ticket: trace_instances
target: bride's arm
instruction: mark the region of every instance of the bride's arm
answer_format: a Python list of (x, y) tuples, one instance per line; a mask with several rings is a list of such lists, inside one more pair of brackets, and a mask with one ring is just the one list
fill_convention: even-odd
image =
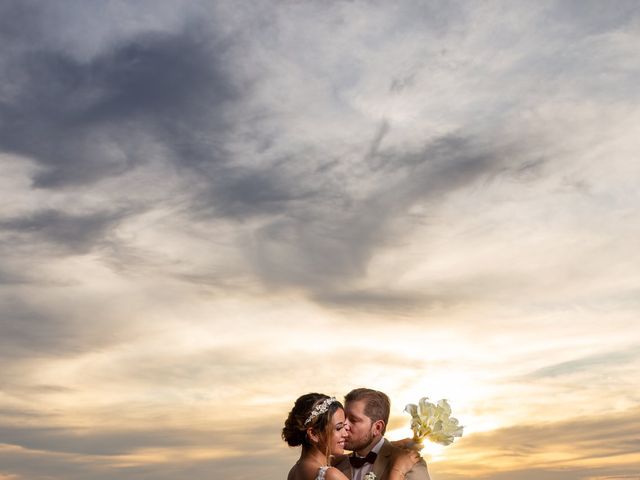
[(388, 476), (388, 480), (405, 480), (406, 474), (407, 472), (401, 470), (393, 466)]
[[(404, 480), (407, 473), (420, 458), (420, 455), (415, 451), (411, 450), (407, 451), (405, 450), (398, 454), (394, 454), (390, 472), (387, 480)], [(346, 476), (341, 471), (334, 467), (330, 467), (326, 472), (325, 476), (326, 480), (351, 480)]]
[[(330, 467), (326, 472), (325, 477), (326, 480), (351, 480), (346, 476), (340, 471), (334, 467)], [(388, 480), (405, 480), (405, 476), (410, 467), (406, 471), (396, 467), (394, 462), (388, 477)]]
[[(325, 479), (328, 480), (351, 480), (346, 476), (341, 472), (341, 471), (334, 467), (330, 467), (326, 472), (325, 475)], [(398, 480), (400, 479), (395, 479)]]
[(405, 480), (406, 475), (421, 458), (418, 452), (414, 450), (397, 450), (393, 453), (390, 473), (387, 480)]
[[(391, 469), (387, 480), (405, 480), (406, 475), (421, 458), (418, 452), (414, 450), (396, 449), (392, 455)], [(330, 467), (325, 474), (325, 480), (351, 480), (346, 476), (341, 471), (334, 467)]]

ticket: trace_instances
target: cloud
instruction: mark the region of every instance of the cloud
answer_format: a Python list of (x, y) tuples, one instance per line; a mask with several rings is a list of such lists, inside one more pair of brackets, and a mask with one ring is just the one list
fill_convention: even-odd
[(0, 285), (5, 285), (20, 284), (27, 283), (29, 280), (27, 276), (23, 272), (19, 272), (5, 266), (1, 266), (0, 269)]
[(268, 167), (234, 167), (230, 166), (215, 170), (207, 180), (202, 189), (196, 196), (194, 204), (194, 212), (203, 214), (207, 217), (227, 218), (240, 221), (253, 217), (271, 217), (285, 214), (297, 205), (315, 201), (318, 197), (311, 189), (298, 183), (295, 173), (277, 165)]
[[(450, 448), (431, 468), (434, 479), (630, 477), (637, 462), (637, 347), (629, 342), (637, 327), (638, 142), (629, 126), (638, 124), (637, 100), (637, 5), (624, 1), (604, 7), (594, 2), (509, 3), (415, 2), (255, 3), (153, 0), (132, 2), (68, 0), (49, 2), (5, 1), (0, 6), (0, 189), (5, 194), (0, 215), (0, 385), (0, 475), (22, 479), (205, 478), (282, 478), (298, 456), (278, 439), (283, 417), (295, 395), (318, 389), (339, 395), (360, 383), (380, 385), (394, 400), (426, 394), (452, 397), (472, 433)], [(592, 413), (592, 417), (568, 418), (567, 411)]]
[(513, 427), (498, 429), (485, 433), (470, 434), (459, 441), (447, 464), (441, 467), (436, 463), (430, 470), (445, 478), (477, 478), (496, 480), (511, 478), (568, 478), (572, 479), (601, 478), (632, 478), (636, 474), (637, 454), (640, 440), (636, 434), (640, 420), (640, 412), (637, 408), (621, 412), (608, 412), (599, 417), (578, 417), (563, 421), (550, 423), (541, 418), (539, 422)]
[(127, 457), (110, 460), (93, 456), (79, 457), (61, 454), (45, 454), (6, 448), (0, 450), (0, 460), (3, 466), (2, 473), (11, 475), (9, 479), (45, 480), (49, 478), (64, 478), (70, 480), (83, 480), (89, 478), (96, 480), (109, 480), (115, 477), (123, 479), (174, 480), (178, 478), (211, 478), (212, 472), (225, 478), (232, 478), (240, 480), (250, 480), (255, 474), (247, 474), (247, 471), (260, 471), (262, 475), (268, 478), (278, 478), (285, 474), (295, 460), (290, 462), (269, 454), (249, 454), (242, 457), (224, 458), (201, 458), (192, 458), (187, 455), (182, 457), (178, 454), (166, 452), (167, 460), (161, 459), (165, 452), (151, 452), (150, 456), (157, 460), (157, 464), (150, 460), (145, 461), (132, 459)]
[(471, 444), (464, 447), (475, 451), (484, 449), (515, 457), (524, 457), (538, 453), (543, 450), (563, 448), (568, 450), (576, 460), (583, 458), (611, 457), (637, 452), (638, 440), (636, 433), (640, 424), (640, 412), (637, 408), (620, 412), (610, 411), (600, 417), (579, 417), (560, 422), (548, 423), (542, 418), (536, 423), (500, 429), (487, 433), (472, 434), (466, 440)]
[(375, 168), (365, 170), (370, 187), (366, 192), (348, 191), (349, 186), (336, 185), (331, 182), (315, 181), (319, 185), (324, 185), (324, 189), (308, 201), (297, 204), (288, 212), (265, 224), (255, 231), (253, 241), (245, 245), (258, 273), (267, 284), (304, 286), (319, 299), (346, 298), (346, 292), (353, 289), (350, 302), (360, 296), (351, 284), (366, 275), (367, 266), (378, 249), (397, 245), (414, 227), (409, 209), (417, 205), (423, 206), (427, 211), (436, 209), (455, 191), (502, 176), (517, 177), (528, 164), (525, 151), (518, 152), (508, 147), (496, 148), (476, 138), (452, 135), (436, 139), (417, 151), (384, 150), (373, 155), (379, 159)]
[(409, 312), (418, 310), (423, 311), (436, 306), (450, 305), (463, 300), (458, 296), (448, 295), (439, 293), (431, 294), (427, 292), (395, 292), (383, 289), (361, 289), (336, 288), (316, 293), (313, 298), (321, 304), (335, 308), (356, 309), (363, 311), (372, 311)]
[[(35, 212), (23, 217), (0, 220), (0, 226), (10, 238), (17, 237), (23, 242), (34, 244), (42, 243), (56, 246), (67, 252), (78, 254), (86, 253), (96, 246), (106, 241), (108, 234), (127, 213), (123, 212), (109, 212), (101, 211), (83, 214), (74, 214), (52, 209)], [(16, 241), (10, 240), (11, 244)], [(9, 242), (5, 239), (5, 244)]]
[[(68, 478), (164, 478), (168, 479), (194, 475), (198, 477), (216, 472), (224, 472), (237, 478), (242, 478), (243, 472), (252, 467), (275, 474), (288, 468), (287, 461), (273, 456), (274, 450), (284, 450), (284, 444), (280, 442), (277, 449), (272, 448), (273, 440), (279, 436), (279, 426), (263, 422), (240, 428), (218, 428), (214, 425), (179, 429), (170, 427), (134, 429), (100, 428), (19, 427), (4, 425), (0, 426), (3, 442), (0, 452), (4, 472), (35, 479), (44, 478), (48, 475), (56, 475)], [(242, 456), (238, 455), (248, 444), (252, 444), (252, 452)], [(198, 452), (194, 457), (190, 451)]]
[(553, 377), (559, 377), (576, 373), (617, 366), (621, 364), (626, 364), (640, 358), (640, 347), (634, 347), (620, 351), (616, 351), (590, 355), (580, 358), (544, 367), (533, 372), (525, 377), (531, 379)]
[[(338, 297), (341, 286), (363, 277), (374, 252), (399, 233), (407, 210), (419, 202), (435, 203), (448, 192), (466, 186), (483, 177), (494, 175), (500, 160), (487, 155), (477, 141), (460, 136), (443, 136), (417, 151), (382, 150), (382, 139), (392, 127), (384, 121), (368, 151), (362, 146), (370, 168), (362, 173), (374, 179), (375, 188), (361, 196), (358, 184), (341, 185), (332, 169), (318, 170), (319, 159), (296, 158), (294, 152), (261, 165), (235, 165), (240, 158), (224, 149), (227, 135), (240, 119), (226, 116), (228, 105), (237, 99), (237, 90), (208, 35), (197, 28), (177, 33), (145, 33), (127, 39), (89, 60), (81, 61), (64, 52), (42, 49), (13, 60), (29, 81), (3, 106), (16, 121), (5, 125), (5, 148), (36, 159), (43, 168), (35, 177), (35, 186), (48, 187), (83, 184), (113, 175), (120, 175), (153, 157), (154, 145), (161, 144), (166, 155), (193, 180), (193, 215), (208, 210), (215, 216), (241, 221), (255, 217), (268, 219), (242, 242), (253, 268), (268, 286), (296, 286), (308, 289), (316, 299)], [(232, 118), (232, 124), (225, 123), (224, 118)]]
[[(0, 318), (0, 346), (2, 347), (0, 356), (7, 361), (13, 360), (12, 366), (21, 364), (15, 360), (31, 362), (36, 358), (50, 356), (59, 358), (67, 356), (72, 357), (82, 352), (94, 350), (116, 341), (124, 332), (110, 331), (120, 322), (116, 319), (110, 324), (97, 321), (102, 315), (91, 311), (91, 307), (85, 311), (78, 305), (65, 305), (45, 296), (37, 300), (29, 298), (28, 291), (19, 294), (5, 293), (0, 296), (0, 304), (3, 314)], [(12, 377), (11, 368), (7, 367), (0, 376), (8, 375)], [(94, 322), (87, 322), (86, 318), (90, 315), (94, 318)]]
[(29, 302), (24, 302), (17, 298), (5, 296), (2, 300), (2, 309), (4, 313), (0, 320), (0, 326), (3, 334), (0, 338), (0, 343), (2, 347), (2, 356), (6, 358), (16, 356), (29, 356), (36, 352), (42, 353), (46, 352), (53, 353), (58, 350), (68, 352), (74, 343), (70, 338), (73, 333), (71, 326), (62, 321), (62, 319), (51, 314), (40, 311)]
[[(157, 144), (168, 150), (167, 156), (178, 165), (192, 165), (220, 161), (217, 155), (216, 137), (224, 131), (223, 118), (226, 105), (237, 95), (236, 88), (225, 72), (222, 57), (225, 46), (209, 39), (205, 30), (195, 25), (190, 25), (182, 32), (141, 32), (131, 38), (121, 39), (113, 46), (91, 58), (79, 60), (69, 52), (32, 41), (28, 49), (16, 49), (3, 59), (5, 91), (0, 102), (0, 149), (35, 159), (41, 168), (34, 177), (34, 186), (44, 188), (54, 188), (95, 182), (105, 177), (120, 175), (148, 161), (157, 161)], [(16, 23), (29, 15), (14, 17)]]
[(18, 446), (24, 449), (56, 452), (73, 453), (85, 455), (120, 455), (128, 452), (133, 448), (145, 447), (149, 448), (165, 446), (176, 446), (182, 443), (175, 431), (166, 433), (170, 435), (161, 435), (156, 431), (134, 433), (136, 432), (95, 432), (95, 428), (88, 431), (76, 431), (71, 429), (47, 428), (2, 427), (1, 430), (5, 444)]
[(609, 9), (603, 8), (599, 2), (592, 0), (584, 2), (573, 0), (568, 2), (556, 2), (547, 9), (548, 15), (553, 18), (557, 22), (573, 29), (583, 35), (595, 35), (618, 30), (623, 26), (632, 23), (634, 18), (637, 13), (637, 6), (633, 0), (625, 0), (621, 1), (617, 4), (615, 9)]
[[(308, 108), (295, 96), (289, 105), (293, 114), (277, 110), (274, 95), (289, 79), (287, 71), (273, 69), (260, 56), (270, 54), (274, 65), (297, 60), (297, 53), (287, 50), (297, 37), (293, 32), (274, 43), (263, 42), (260, 32), (249, 35), (237, 29), (247, 14), (226, 4), (216, 13), (229, 16), (229, 26), (224, 34), (214, 33), (221, 19), (211, 16), (212, 26), (185, 13), (182, 23), (165, 21), (171, 27), (122, 32), (114, 29), (113, 38), (90, 56), (81, 56), (58, 41), (45, 44), (47, 25), (38, 20), (44, 13), (32, 5), (33, 15), (15, 13), (17, 23), (24, 20), (26, 29), (37, 33), (34, 40), (18, 37), (13, 42), (22, 46), (3, 58), (15, 78), (0, 104), (5, 121), (0, 126), (0, 148), (37, 160), (34, 186), (49, 189), (79, 187), (115, 176), (123, 177), (144, 165), (154, 164), (169, 176), (180, 176), (183, 197), (176, 216), (185, 215), (197, 222), (227, 221), (238, 225), (237, 245), (246, 261), (242, 268), (255, 274), (266, 286), (303, 289), (314, 300), (357, 306), (359, 297), (371, 307), (375, 292), (387, 289), (387, 285), (366, 285), (369, 265), (380, 252), (400, 244), (415, 231), (416, 217), (409, 212), (417, 206), (430, 214), (446, 203), (451, 194), (506, 177), (527, 183), (545, 177), (547, 164), (558, 160), (546, 156), (526, 137), (532, 127), (524, 122), (522, 131), (503, 130), (510, 117), (522, 122), (514, 111), (497, 105), (481, 115), (471, 106), (469, 119), (455, 118), (445, 130), (432, 121), (429, 128), (408, 128), (394, 115), (373, 118), (348, 96), (349, 88), (332, 78), (314, 77), (318, 92), (305, 87), (314, 67), (292, 79), (309, 97), (337, 88), (341, 93), (324, 111), (319, 97), (308, 115), (316, 122), (313, 136), (295, 137), (301, 112)], [(463, 40), (447, 35), (455, 24), (468, 22), (471, 11), (458, 5), (420, 8), (408, 3), (392, 19), (373, 17), (395, 38), (395, 21), (410, 19), (415, 34), (426, 24), (455, 43)], [(411, 65), (411, 86), (384, 95), (408, 99), (432, 85), (423, 60), (421, 68)], [(346, 114), (361, 133), (344, 145), (324, 145), (335, 136), (328, 124)], [(364, 98), (370, 94), (368, 80), (382, 73), (369, 63), (355, 64)], [(515, 61), (479, 80), (487, 98), (501, 98), (485, 88), (488, 81), (507, 80)], [(531, 80), (515, 78), (505, 102), (527, 87)], [(545, 52), (538, 53), (545, 67), (536, 71), (537, 79), (554, 72)], [(270, 14), (265, 21), (270, 29), (283, 28), (281, 16)], [(332, 20), (349, 12), (336, 6), (325, 14)], [(435, 67), (442, 66), (442, 55), (426, 50)], [(479, 26), (474, 32), (483, 43), (492, 41)], [(416, 130), (410, 143), (401, 141), (404, 130)], [(396, 292), (392, 298), (412, 300), (412, 292)], [(314, 43), (309, 48), (325, 56), (332, 52)], [(80, 250), (90, 248), (81, 234), (76, 245)], [(391, 70), (386, 86), (404, 72)], [(257, 61), (251, 65), (238, 62), (239, 55)], [(122, 243), (114, 248), (114, 256), (127, 250)], [(355, 59), (369, 51), (354, 50)], [(94, 240), (102, 233), (96, 224)], [(419, 96), (417, 105), (429, 105)], [(529, 15), (543, 14), (533, 8)]]

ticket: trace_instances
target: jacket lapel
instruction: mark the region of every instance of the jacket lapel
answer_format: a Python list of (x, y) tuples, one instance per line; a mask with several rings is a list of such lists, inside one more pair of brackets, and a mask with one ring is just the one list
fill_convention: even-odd
[(388, 440), (384, 439), (384, 442), (382, 446), (374, 463), (372, 471), (375, 475), (377, 480), (383, 480), (386, 478), (387, 470), (392, 452), (392, 448)]
[(338, 459), (334, 466), (344, 474), (350, 479), (353, 477), (353, 471), (351, 466), (347, 455), (343, 455), (342, 458)]

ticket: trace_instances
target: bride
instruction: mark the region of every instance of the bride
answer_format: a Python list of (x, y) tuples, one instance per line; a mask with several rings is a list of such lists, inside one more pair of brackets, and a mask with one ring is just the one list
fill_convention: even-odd
[[(343, 405), (334, 398), (323, 394), (315, 393), (308, 393), (298, 398), (287, 418), (282, 433), (282, 437), (287, 444), (292, 447), (302, 446), (300, 458), (291, 469), (288, 476), (288, 480), (351, 480), (339, 470), (331, 466), (331, 457), (344, 454), (345, 439), (349, 436), (348, 426), (345, 422), (345, 415)], [(405, 473), (410, 470), (420, 457), (418, 453), (412, 450), (403, 450), (394, 455), (388, 480), (403, 480)]]

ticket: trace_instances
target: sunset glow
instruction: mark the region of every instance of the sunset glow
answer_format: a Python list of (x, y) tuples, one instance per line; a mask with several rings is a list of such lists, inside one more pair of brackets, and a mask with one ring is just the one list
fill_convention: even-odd
[(465, 433), (450, 446), (427, 444), (423, 451), (433, 480), (628, 480), (640, 478), (640, 141), (640, 11), (637, 1), (593, 2), (280, 1), (64, 0), (55, 1), (0, 1), (0, 190), (0, 480), (282, 480), (300, 454), (281, 440), (281, 428), (296, 397), (316, 391), (341, 397), (362, 385), (387, 392), (393, 403), (387, 435), (394, 440), (411, 436), (405, 404), (447, 398)]

